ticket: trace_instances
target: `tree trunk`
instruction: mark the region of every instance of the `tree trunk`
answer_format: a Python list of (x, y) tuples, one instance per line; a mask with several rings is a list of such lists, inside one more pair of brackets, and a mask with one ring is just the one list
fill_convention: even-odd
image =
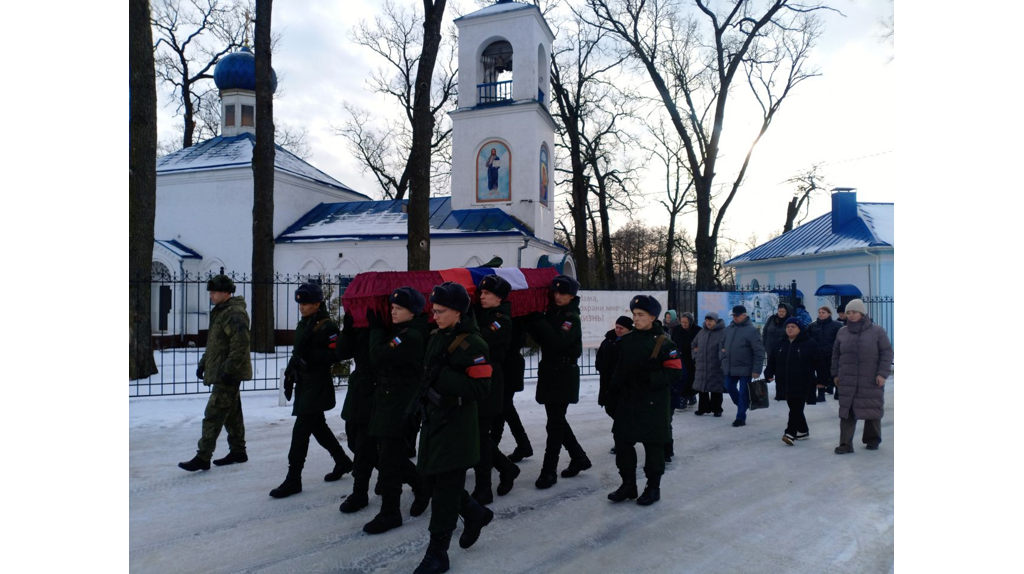
[(153, 355), (151, 332), (151, 280), (156, 200), (157, 97), (149, 0), (131, 0), (129, 10), (129, 59), (130, 75), (129, 162), (130, 166), (129, 195), (129, 300), (130, 311), (129, 380), (146, 378), (158, 372)]
[(272, 0), (257, 0), (256, 7), (255, 41), (256, 107), (256, 139), (252, 163), (254, 186), (252, 253), (252, 266), (251, 345), (252, 351), (265, 353), (274, 351), (274, 307), (273, 303), (274, 255), (274, 238), (273, 234), (275, 157), (273, 113), (273, 95), (271, 79), (271, 22)]
[(798, 197), (793, 197), (787, 206), (787, 213), (783, 233), (787, 233), (793, 229), (795, 219), (799, 212), (800, 205), (799, 207)]
[(409, 162), (409, 189), (407, 261), (408, 270), (430, 270), (430, 239), (429, 216), (431, 148), (435, 119), (430, 106), (430, 89), (437, 56), (440, 47), (442, 19), (445, 8), (446, 0), (437, 0), (436, 4), (429, 0), (423, 0), (424, 10), (424, 30), (422, 50), (417, 69), (413, 107), (412, 138)]
[(182, 96), (184, 127), (182, 149), (190, 148), (193, 144), (195, 127), (194, 112), (194, 104), (191, 99), (190, 83), (187, 77), (188, 72), (187, 63), (185, 63), (185, 73), (182, 82)]

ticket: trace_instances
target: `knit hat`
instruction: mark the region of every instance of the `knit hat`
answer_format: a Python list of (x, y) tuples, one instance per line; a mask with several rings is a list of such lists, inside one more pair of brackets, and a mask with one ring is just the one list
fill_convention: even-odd
[(656, 318), (660, 317), (662, 308), (660, 303), (652, 296), (644, 295), (635, 295), (630, 302), (630, 310), (638, 309), (638, 308), (648, 313)]
[(848, 313), (852, 311), (858, 312), (865, 315), (867, 314), (867, 310), (864, 302), (860, 299), (854, 299), (846, 304), (846, 312)]
[(557, 293), (567, 294), (576, 296), (580, 285), (576, 279), (565, 275), (558, 275), (552, 281), (551, 286), (551, 290)]
[(487, 290), (503, 300), (507, 299), (512, 288), (510, 283), (506, 280), (496, 275), (492, 274), (485, 277), (480, 281), (478, 288), (480, 290)]
[(464, 314), (468, 311), (470, 304), (470, 299), (465, 287), (458, 283), (449, 281), (434, 287), (431, 294), (430, 299), (431, 303), (450, 308)]
[(630, 317), (623, 315), (618, 318), (614, 324), (622, 326), (627, 329), (633, 330), (634, 326), (633, 321)]
[(732, 312), (731, 314), (734, 316), (747, 313), (747, 309), (742, 305), (738, 305), (733, 307)]
[(296, 289), (294, 298), (297, 303), (306, 304), (322, 302), (324, 299), (323, 291), (320, 285), (313, 281), (310, 281), (301, 285)]
[(415, 315), (421, 314), (425, 305), (425, 298), (420, 292), (410, 287), (400, 287), (391, 294), (389, 301), (392, 304), (400, 306), (408, 310)]
[(665, 312), (670, 316), (670, 321), (676, 321), (679, 319), (675, 310), (669, 310)]
[(720, 320), (719, 314), (717, 312), (712, 311), (710, 312), (709, 312), (705, 315), (705, 319), (711, 319), (715, 321), (716, 322)]
[(234, 293), (236, 289), (232, 280), (224, 274), (218, 274), (207, 281), (207, 291)]
[(795, 317), (789, 317), (791, 318), (787, 318), (784, 322), (784, 327), (786, 327), (791, 324), (795, 324), (796, 326), (802, 330), (802, 326), (800, 320)]

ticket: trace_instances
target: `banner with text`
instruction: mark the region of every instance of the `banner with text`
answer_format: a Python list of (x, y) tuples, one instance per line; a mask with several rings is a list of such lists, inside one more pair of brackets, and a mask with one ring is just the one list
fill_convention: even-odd
[(662, 305), (662, 316), (658, 319), (663, 319), (664, 312), (668, 310), (666, 291), (581, 291), (579, 292), (580, 300), (580, 312), (582, 324), (582, 341), (585, 348), (595, 348), (600, 346), (606, 332), (614, 327), (615, 322), (618, 317), (623, 315), (633, 317), (628, 307), (632, 297), (637, 294), (652, 296)]
[(745, 292), (698, 292), (697, 302), (698, 312), (698, 321), (702, 324), (707, 313), (713, 311), (718, 313), (720, 318), (724, 320), (727, 327), (732, 321), (731, 313), (734, 306), (741, 305), (745, 306), (751, 321), (760, 331), (767, 319), (776, 313), (779, 303), (779, 295), (775, 293)]

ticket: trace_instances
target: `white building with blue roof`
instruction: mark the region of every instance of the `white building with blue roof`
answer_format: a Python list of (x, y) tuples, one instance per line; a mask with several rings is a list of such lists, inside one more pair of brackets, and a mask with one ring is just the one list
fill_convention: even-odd
[[(796, 283), (801, 292), (809, 296), (825, 285), (853, 285), (866, 297), (892, 297), (894, 289), (894, 203), (857, 202), (856, 192), (851, 188), (838, 188), (831, 196), (832, 208), (829, 212), (726, 262), (735, 269), (737, 284), (745, 285), (754, 282), (771, 285)], [(817, 306), (834, 303), (830, 298), (819, 297)], [(804, 301), (805, 306), (813, 312), (812, 301)]]

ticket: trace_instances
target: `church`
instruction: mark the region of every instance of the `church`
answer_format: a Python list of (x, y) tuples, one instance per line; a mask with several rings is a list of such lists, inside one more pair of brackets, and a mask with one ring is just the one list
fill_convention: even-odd
[[(554, 36), (536, 5), (503, 1), (454, 20), (459, 32), (459, 96), (457, 109), (452, 112), (453, 128), (451, 196), (430, 199), (431, 268), (476, 267), (498, 256), (506, 267), (556, 267), (561, 272), (575, 276), (575, 266), (566, 248), (554, 242), (554, 188), (553, 175), (555, 124), (549, 110), (549, 64)], [(157, 206), (153, 260), (155, 277), (225, 271), (250, 274), (253, 195), (252, 155), (255, 142), (255, 58), (247, 47), (220, 59), (213, 76), (221, 98), (221, 135), (158, 159), (157, 165)], [(275, 155), (274, 217), (275, 269), (280, 274), (319, 274), (352, 276), (365, 271), (406, 271), (408, 200), (375, 201), (278, 146)]]

